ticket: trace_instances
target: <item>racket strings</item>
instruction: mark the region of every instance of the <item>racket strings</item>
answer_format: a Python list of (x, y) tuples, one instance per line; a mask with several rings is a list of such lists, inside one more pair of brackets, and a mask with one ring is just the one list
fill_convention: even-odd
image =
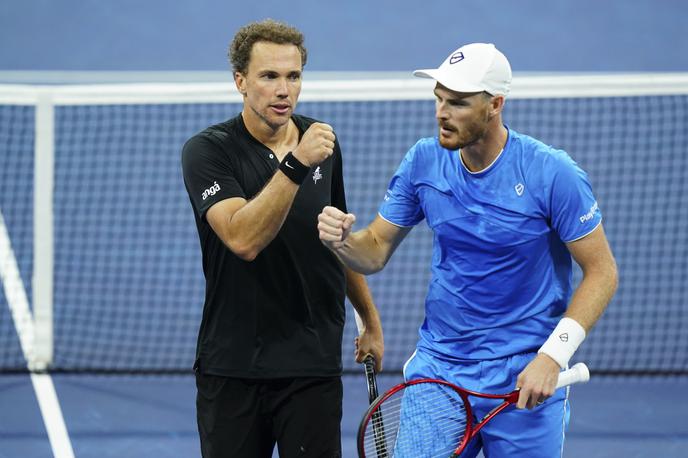
[(385, 400), (377, 409), (366, 426), (364, 437), (365, 457), (388, 458), (414, 458), (449, 457), (463, 439), (467, 423), (466, 411), (463, 399), (452, 389), (442, 384), (430, 383), (423, 383), (408, 386)]

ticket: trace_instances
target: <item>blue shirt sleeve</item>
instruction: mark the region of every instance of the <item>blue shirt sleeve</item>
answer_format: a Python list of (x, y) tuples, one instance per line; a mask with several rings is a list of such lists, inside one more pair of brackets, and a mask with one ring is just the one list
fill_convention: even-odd
[(413, 177), (417, 155), (418, 143), (408, 151), (391, 180), (385, 195), (379, 209), (380, 216), (391, 223), (398, 226), (405, 227), (409, 227), (414, 226), (424, 219), (424, 215), (419, 201), (414, 183)]
[(561, 240), (566, 243), (571, 242), (583, 237), (591, 232), (600, 224), (602, 216), (592, 190), (587, 174), (564, 152), (560, 152), (554, 163), (554, 167), (551, 185), (550, 212), (551, 224)]

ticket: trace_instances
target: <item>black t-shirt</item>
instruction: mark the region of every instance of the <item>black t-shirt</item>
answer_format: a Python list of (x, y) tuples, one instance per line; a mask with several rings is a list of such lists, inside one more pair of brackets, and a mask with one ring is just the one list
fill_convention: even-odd
[[(197, 363), (202, 373), (247, 378), (271, 378), (301, 376), (333, 376), (341, 374), (341, 346), (344, 321), (345, 276), (342, 266), (333, 254), (320, 242), (317, 229), (317, 216), (327, 204), (346, 211), (341, 152), (337, 141), (332, 156), (313, 168), (298, 191), (284, 223), (274, 239), (250, 262), (241, 259), (225, 246), (206, 220), (206, 212), (214, 204), (230, 197), (242, 197), (249, 200), (261, 191), (277, 170), (279, 162), (274, 153), (251, 135), (239, 115), (223, 123), (212, 126), (191, 138), (185, 145), (182, 154), (182, 165), (185, 184), (193, 207), (200, 240), (206, 285), (206, 295), (197, 345)], [(292, 118), (301, 135), (315, 120), (294, 114)]]

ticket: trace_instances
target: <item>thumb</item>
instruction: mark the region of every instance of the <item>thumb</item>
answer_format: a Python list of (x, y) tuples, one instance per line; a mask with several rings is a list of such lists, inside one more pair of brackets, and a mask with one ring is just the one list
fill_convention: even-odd
[(356, 220), (356, 216), (350, 213), (345, 215), (342, 226), (345, 231), (350, 230), (353, 226)]

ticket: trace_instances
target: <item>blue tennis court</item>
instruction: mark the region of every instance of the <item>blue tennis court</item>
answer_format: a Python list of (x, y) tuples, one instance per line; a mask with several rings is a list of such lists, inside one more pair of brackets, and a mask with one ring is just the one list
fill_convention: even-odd
[[(54, 381), (75, 455), (79, 457), (117, 458), (126, 457), (192, 458), (200, 456), (195, 422), (194, 383), (192, 376), (144, 376), (54, 375)], [(602, 377), (572, 388), (572, 419), (567, 436), (564, 457), (605, 458), (609, 457), (646, 458), (650, 457), (683, 458), (688, 444), (688, 423), (682, 410), (685, 406), (684, 394), (688, 386), (687, 378), (614, 378)], [(49, 442), (28, 375), (3, 375), (0, 379), (0, 458), (40, 458), (52, 456)], [(344, 418), (342, 426), (344, 457), (355, 457), (355, 436), (359, 420), (366, 406), (367, 395), (363, 376), (349, 375), (344, 378), (345, 389)], [(388, 375), (378, 379), (382, 389), (398, 381), (396, 376)]]

